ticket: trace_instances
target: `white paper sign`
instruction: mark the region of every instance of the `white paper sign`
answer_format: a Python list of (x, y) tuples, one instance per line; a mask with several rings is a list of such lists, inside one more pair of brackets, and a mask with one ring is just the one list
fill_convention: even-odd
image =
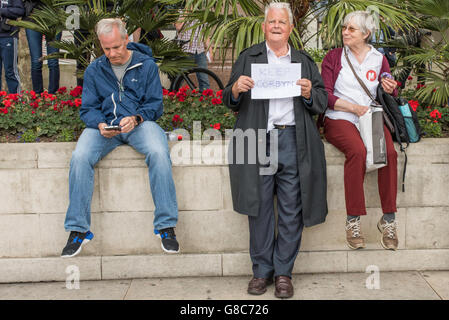
[(255, 81), (255, 86), (251, 90), (251, 99), (270, 99), (292, 97), (301, 95), (301, 86), (296, 85), (297, 80), (301, 79), (301, 63), (293, 63), (289, 64), (251, 64), (251, 78)]

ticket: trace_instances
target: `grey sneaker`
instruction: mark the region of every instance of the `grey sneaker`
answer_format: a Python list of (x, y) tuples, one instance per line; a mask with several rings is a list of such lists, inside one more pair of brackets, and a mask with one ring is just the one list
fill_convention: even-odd
[(346, 237), (347, 243), (349, 247), (350, 248), (355, 250), (356, 249), (365, 248), (365, 243), (364, 238), (361, 232), (361, 225), (360, 218), (355, 218), (348, 221), (346, 221)]
[(168, 253), (179, 253), (179, 244), (177, 240), (176, 241), (176, 236), (174, 230), (175, 229), (171, 227), (159, 230), (154, 229), (155, 235), (161, 238), (161, 246), (164, 251)]
[(396, 221), (390, 222), (385, 221), (382, 216), (377, 225), (378, 229), (382, 234), (381, 239), (380, 241), (383, 248), (389, 250), (397, 250), (398, 246), (398, 244), (397, 229), (398, 225)]

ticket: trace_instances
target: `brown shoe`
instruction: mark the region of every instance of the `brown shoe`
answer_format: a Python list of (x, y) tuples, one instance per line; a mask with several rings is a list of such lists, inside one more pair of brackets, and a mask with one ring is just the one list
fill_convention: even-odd
[(250, 281), (248, 285), (248, 290), (246, 291), (250, 294), (255, 295), (260, 295), (266, 292), (267, 288), (267, 286), (271, 285), (273, 283), (273, 279), (271, 278), (268, 279), (264, 278), (255, 278), (253, 277)]
[(385, 221), (382, 217), (378, 223), (377, 225), (378, 229), (382, 234), (380, 242), (384, 249), (391, 250), (395, 250), (399, 247), (398, 246), (397, 227), (398, 225), (396, 221), (390, 222)]
[(279, 276), (275, 278), (275, 296), (279, 298), (289, 298), (293, 296), (294, 292), (293, 286), (290, 277), (286, 276)]
[(346, 238), (349, 248), (354, 249), (365, 248), (365, 243), (364, 238), (361, 232), (361, 225), (360, 218), (355, 218), (348, 221), (346, 221)]

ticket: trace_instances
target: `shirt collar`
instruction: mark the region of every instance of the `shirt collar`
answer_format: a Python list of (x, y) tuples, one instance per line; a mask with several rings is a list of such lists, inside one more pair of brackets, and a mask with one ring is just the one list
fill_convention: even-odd
[[(382, 56), (382, 53), (380, 52), (370, 44), (367, 45), (370, 47), (370, 51), (368, 51), (367, 56), (366, 54), (365, 60), (366, 62), (366, 58), (370, 56), (372, 54), (379, 56)], [(346, 50), (348, 53), (349, 56), (350, 54), (353, 58), (354, 56), (348, 46), (345, 46)]]
[(271, 53), (272, 54), (278, 58), (285, 57), (289, 57), (291, 60), (291, 48), (289, 44), (287, 42), (288, 50), (288, 51), (286, 55), (279, 57), (277, 57), (273, 50), (270, 49), (266, 41), (265, 43), (267, 50), (267, 55)]

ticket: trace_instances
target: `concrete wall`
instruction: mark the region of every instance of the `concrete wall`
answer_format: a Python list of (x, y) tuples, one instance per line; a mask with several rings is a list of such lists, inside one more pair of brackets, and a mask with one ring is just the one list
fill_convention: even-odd
[[(174, 148), (189, 147), (191, 142), (182, 142), (175, 147), (171, 144), (174, 176), (179, 207), (179, 221), (176, 231), (182, 250), (182, 255), (169, 256), (161, 253), (160, 242), (153, 234), (152, 220), (154, 207), (149, 189), (147, 169), (142, 156), (126, 145), (117, 148), (98, 164), (95, 173), (95, 188), (92, 203), (92, 227), (95, 237), (78, 258), (63, 261), (59, 256), (68, 236), (63, 227), (68, 201), (68, 168), (74, 143), (0, 144), (0, 282), (65, 280), (65, 266), (76, 263), (84, 269), (84, 279), (106, 279), (160, 276), (207, 275), (235, 275), (252, 273), (248, 251), (248, 229), (246, 216), (239, 215), (232, 210), (227, 164), (211, 164), (207, 146), (196, 145), (186, 163), (181, 163), (174, 154)], [(449, 139), (426, 139), (409, 147), (405, 194), (398, 190), (399, 251), (393, 252), (383, 250), (379, 242), (380, 236), (376, 224), (381, 215), (376, 172), (366, 174), (365, 191), (368, 215), (362, 218), (362, 226), (367, 242), (367, 249), (352, 252), (346, 245), (344, 228), (345, 212), (343, 181), (343, 155), (331, 145), (325, 144), (327, 161), (329, 213), (325, 224), (305, 229), (300, 253), (294, 272), (336, 272), (365, 271), (366, 266), (373, 264), (384, 270), (434, 270), (449, 269), (449, 199), (446, 188), (449, 181)], [(399, 180), (402, 172), (403, 155), (399, 152)], [(228, 150), (215, 145), (215, 152)]]

